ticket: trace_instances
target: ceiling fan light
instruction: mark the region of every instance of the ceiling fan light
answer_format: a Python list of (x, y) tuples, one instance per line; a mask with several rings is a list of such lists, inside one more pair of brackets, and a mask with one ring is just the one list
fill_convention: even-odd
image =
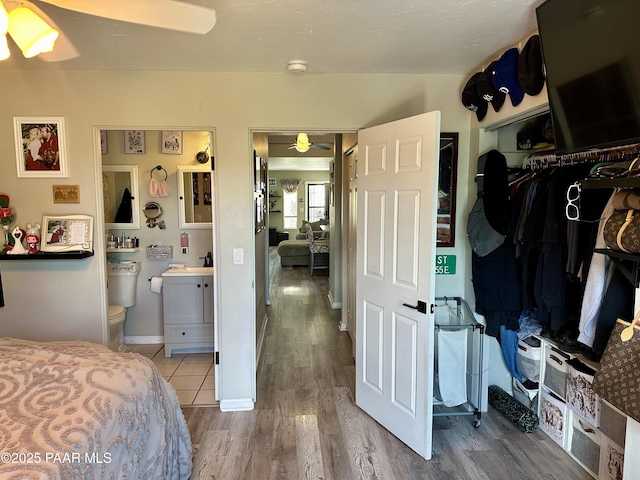
[(2, 61), (10, 57), (10, 52), (8, 46), (6, 35), (0, 35), (0, 61)]
[(0, 35), (5, 35), (7, 31), (9, 22), (7, 12), (4, 6), (0, 0)]
[(308, 151), (310, 148), (310, 144), (308, 136), (306, 133), (299, 133), (297, 137), (296, 142), (295, 149), (299, 152), (303, 153)]
[(52, 51), (59, 33), (32, 11), (25, 7), (19, 7), (9, 12), (9, 24), (8, 31), (12, 38), (19, 47), (26, 58), (30, 58), (41, 53)]

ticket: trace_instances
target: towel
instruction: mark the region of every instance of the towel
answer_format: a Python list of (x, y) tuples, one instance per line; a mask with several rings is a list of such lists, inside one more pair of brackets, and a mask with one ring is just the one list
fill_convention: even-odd
[(457, 406), (467, 401), (466, 371), (467, 363), (467, 330), (440, 330), (438, 333), (438, 354), (439, 388), (441, 397), (445, 406), (450, 407)]
[(169, 189), (166, 180), (158, 180), (151, 178), (149, 186), (149, 195), (152, 197), (169, 197)]

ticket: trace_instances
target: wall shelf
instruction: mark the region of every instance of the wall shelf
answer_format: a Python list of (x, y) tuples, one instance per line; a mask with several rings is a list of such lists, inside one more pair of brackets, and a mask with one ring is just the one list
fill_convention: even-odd
[(94, 256), (94, 251), (79, 251), (77, 252), (61, 252), (57, 253), (43, 252), (36, 254), (14, 255), (0, 255), (0, 261), (11, 260), (68, 260), (81, 259)]
[(138, 246), (134, 248), (107, 248), (106, 251), (108, 253), (132, 253), (137, 252), (140, 250)]
[(600, 253), (609, 256), (616, 266), (629, 282), (630, 281), (637, 289), (640, 285), (640, 255), (626, 253), (624, 252), (620, 252), (609, 249), (594, 249), (594, 253)]
[(640, 188), (640, 178), (608, 178), (588, 179), (590, 178), (580, 181), (581, 186), (586, 189), (603, 188), (613, 188), (617, 187), (624, 188)]

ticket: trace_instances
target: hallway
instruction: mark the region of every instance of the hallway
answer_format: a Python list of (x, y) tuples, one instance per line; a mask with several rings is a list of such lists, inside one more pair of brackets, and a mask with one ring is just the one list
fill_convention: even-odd
[(214, 407), (183, 407), (194, 445), (193, 479), (239, 480), (300, 479), (348, 480), (352, 479), (515, 480), (586, 480), (592, 477), (540, 430), (530, 434), (523, 433), (491, 408), (483, 415), (480, 429), (473, 429), (471, 417), (440, 417), (435, 419), (433, 438), (434, 451), (432, 461), (423, 460), (358, 408), (353, 401), (355, 366), (351, 353), (352, 347), (348, 333), (338, 331), (340, 310), (331, 310), (327, 296), (327, 273), (317, 273), (311, 278), (307, 267), (281, 268), (273, 246), (271, 252), (271, 305), (268, 309), (269, 321), (257, 375), (257, 400), (254, 411), (223, 413)]

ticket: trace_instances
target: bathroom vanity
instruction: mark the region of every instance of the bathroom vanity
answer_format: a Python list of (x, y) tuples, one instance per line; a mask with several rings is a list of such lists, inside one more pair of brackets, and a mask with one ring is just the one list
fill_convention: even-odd
[(162, 289), (164, 325), (165, 357), (170, 357), (174, 351), (178, 353), (205, 353), (214, 351), (214, 337), (213, 278), (213, 267), (186, 267), (188, 268), (171, 269), (162, 273)]

